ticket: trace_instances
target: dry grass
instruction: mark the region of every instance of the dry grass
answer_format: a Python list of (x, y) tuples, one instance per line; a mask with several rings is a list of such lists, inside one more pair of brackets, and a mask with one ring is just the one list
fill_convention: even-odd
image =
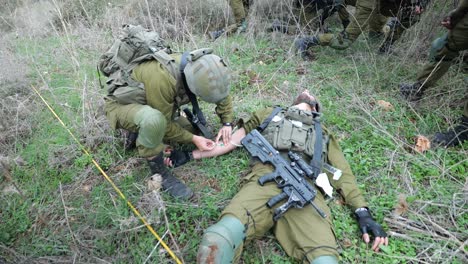
[[(70, 118), (71, 129), (78, 132), (81, 143), (91, 150), (99, 150), (100, 145), (110, 146), (107, 152), (118, 154), (116, 147), (121, 138), (112, 132), (104, 116), (102, 94), (98, 78), (94, 72), (94, 65), (100, 53), (106, 49), (122, 24), (127, 23), (141, 24), (155, 29), (181, 49), (208, 43), (200, 35), (230, 23), (232, 18), (226, 1), (211, 0), (203, 1), (196, 0), (116, 1), (103, 5), (94, 1), (52, 0), (48, 1), (15, 1), (24, 5), (16, 9), (10, 0), (0, 11), (0, 29), (9, 32), (0, 42), (0, 107), (0, 154), (11, 157), (18, 153), (14, 146), (29, 137), (34, 128), (29, 118), (34, 115), (37, 103), (29, 88), (31, 80), (59, 106), (65, 116)], [(236, 112), (245, 118), (248, 107), (241, 104), (250, 98), (288, 105), (291, 100), (291, 95), (309, 87), (318, 95), (327, 95), (332, 88), (337, 91), (336, 101), (327, 103), (324, 108), (335, 107), (336, 111), (358, 126), (371, 127), (374, 133), (393, 143), (393, 149), (387, 149), (389, 161), (387, 176), (395, 177), (398, 186), (409, 195), (417, 195), (421, 192), (413, 187), (415, 178), (410, 169), (414, 162), (436, 167), (440, 175), (427, 175), (427, 192), (434, 193), (437, 204), (429, 199), (416, 200), (401, 216), (384, 218), (393, 237), (417, 244), (421, 250), (417, 258), (400, 257), (401, 262), (428, 263), (433, 259), (442, 262), (445, 257), (451, 259), (466, 253), (466, 232), (454, 219), (466, 213), (466, 190), (453, 190), (454, 199), (450, 201), (434, 187), (439, 176), (459, 186), (467, 186), (443, 164), (445, 154), (435, 154), (436, 157), (416, 156), (409, 152), (410, 144), (405, 135), (393, 134), (389, 124), (402, 125), (400, 120), (416, 115), (422, 123), (424, 119), (413, 109), (399, 116), (376, 116), (376, 109), (368, 102), (382, 96), (392, 97), (389, 92), (375, 88), (376, 94), (369, 95), (365, 75), (361, 77), (356, 64), (352, 70), (356, 72), (355, 80), (345, 83), (340, 79), (313, 71), (309, 62), (298, 62), (297, 69), (288, 69), (287, 63), (298, 59), (292, 52), (292, 38), (274, 33), (269, 40), (279, 49), (260, 47), (257, 40), (266, 36), (265, 29), (274, 17), (290, 19), (292, 24), (297, 22), (290, 17), (294, 11), (289, 0), (257, 0), (252, 7), (249, 19), (250, 25), (244, 46), (221, 39), (212, 44), (225, 56), (235, 53), (237, 58), (251, 57), (256, 63), (245, 65), (246, 69), (235, 69), (234, 78), (236, 84), (245, 81), (247, 73), (257, 70), (259, 60), (267, 64), (276, 61), (277, 52), (287, 52), (286, 60), (265, 78), (245, 89), (235, 87), (243, 93), (236, 96)], [(38, 234), (45, 230), (73, 237), (70, 247), (63, 247), (63, 256), (41, 256), (32, 258), (0, 244), (0, 252), (19, 262), (53, 263), (70, 262), (112, 262), (116, 260), (129, 260), (128, 252), (119, 252), (104, 259), (98, 259), (92, 246), (88, 242), (111, 240), (119, 236), (124, 249), (134, 246), (133, 235), (144, 228), (130, 216), (113, 216), (121, 230), (98, 228), (94, 222), (84, 221), (97, 215), (102, 208), (95, 208), (89, 203), (84, 203), (82, 208), (68, 208), (73, 201), (90, 197), (94, 188), (105, 180), (89, 166), (75, 174), (70, 184), (59, 184), (59, 189), (50, 196), (60, 198), (51, 202), (38, 201), (29, 212), (35, 217), (31, 232)], [(49, 85), (53, 80), (45, 65), (37, 60), (40, 56), (34, 48), (19, 55), (14, 50), (16, 36), (32, 40), (55, 36), (61, 43), (54, 53), (57, 58), (67, 58), (69, 69), (64, 70), (73, 81), (73, 85), (62, 88), (77, 96), (78, 108), (61, 101)], [(428, 12), (417, 25), (409, 29), (395, 51), (401, 58), (401, 65), (424, 57), (431, 41), (437, 33), (437, 24), (444, 12)], [(82, 155), (76, 144), (62, 144), (50, 145), (47, 161), (51, 170), (72, 165)], [(178, 169), (184, 180), (195, 178), (194, 183), (200, 189), (207, 184), (216, 192), (223, 192), (218, 179), (205, 179), (203, 172), (189, 166)], [(117, 180), (124, 181), (127, 176), (142, 166), (142, 161), (134, 158), (125, 160), (120, 156), (121, 163), (109, 164), (109, 173)], [(376, 182), (375, 193), (384, 194), (388, 191), (381, 184), (379, 172), (371, 171), (364, 182)], [(369, 60), (368, 69), (376, 67), (374, 54), (358, 53), (348, 57), (351, 62)], [(452, 99), (460, 98), (461, 90), (443, 98), (435, 111), (442, 114)], [(147, 216), (154, 223), (167, 224), (163, 211), (146, 210)], [(291, 72), (305, 71), (294, 84), (287, 81), (278, 83), (276, 79)], [(104, 198), (111, 200), (116, 212), (119, 205), (117, 196), (109, 187)], [(257, 243), (258, 248), (270, 250), (274, 242), (268, 238)], [(144, 187), (140, 179), (131, 184), (143, 193)], [(353, 131), (339, 132), (344, 139), (352, 138)], [(393, 172), (396, 167), (406, 168), (400, 175)], [(172, 245), (182, 248), (180, 252), (188, 251), (172, 240)], [(225, 206), (226, 200), (221, 200), (217, 206), (221, 208)], [(36, 75), (34, 79), (25, 74), (30, 71)], [(203, 196), (190, 206), (197, 207)], [(385, 73), (396, 76), (395, 69)], [(200, 223), (196, 223), (198, 232), (202, 232)], [(431, 100), (423, 110), (430, 110)], [(165, 235), (170, 235), (170, 228), (165, 228)], [(180, 204), (169, 204), (165, 206), (180, 207)], [(164, 252), (150, 252), (156, 254), (164, 255)], [(438, 7), (446, 10), (450, 6)]]

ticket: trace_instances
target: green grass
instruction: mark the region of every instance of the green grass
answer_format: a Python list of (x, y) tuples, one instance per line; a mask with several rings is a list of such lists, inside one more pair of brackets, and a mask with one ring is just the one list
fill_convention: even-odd
[[(299, 91), (307, 89), (318, 96), (322, 105), (324, 124), (335, 133), (377, 220), (386, 228), (410, 238), (392, 237), (390, 245), (375, 254), (361, 241), (358, 228), (350, 210), (344, 206), (331, 203), (335, 233), (341, 246), (342, 263), (406, 263), (419, 260), (462, 264), (461, 257), (453, 254), (459, 246), (433, 223), (452, 233), (462, 243), (468, 236), (466, 229), (468, 221), (463, 198), (467, 166), (466, 145), (453, 149), (434, 148), (423, 154), (414, 153), (410, 148), (417, 134), (429, 135), (446, 127), (443, 118), (455, 119), (461, 112), (444, 104), (431, 111), (434, 101), (424, 102), (417, 109), (398, 98), (397, 86), (399, 82), (412, 79), (420, 63), (416, 61), (402, 65), (397, 55), (387, 57), (374, 53), (377, 46), (360, 41), (347, 51), (336, 51), (325, 48), (316, 48), (316, 61), (306, 62), (288, 53), (293, 38), (286, 36), (280, 42), (274, 35), (253, 39), (241, 35), (213, 43), (203, 42), (198, 46), (210, 46), (222, 53), (234, 72), (233, 94), (235, 116), (248, 117), (248, 113), (266, 106), (278, 104), (288, 105)], [(132, 220), (133, 213), (72, 139), (39, 99), (35, 99), (37, 110), (31, 120), (35, 130), (31, 137), (17, 143), (17, 154), (25, 159), (26, 165), (13, 169), (13, 177), (23, 194), (1, 194), (2, 204), (0, 211), (0, 253), (7, 262), (17, 262), (26, 257), (38, 262), (41, 257), (49, 257), (54, 262), (76, 259), (83, 262), (142, 263), (146, 260), (155, 263), (172, 263), (170, 257), (162, 248), (154, 237), (138, 220)], [(81, 67), (77, 68), (67, 52), (63, 35), (32, 40), (22, 39), (16, 41), (18, 56), (29, 57), (31, 71), (29, 77), (36, 86), (45, 87), (41, 93), (75, 135), (85, 144), (88, 137), (97, 136), (100, 140), (85, 146), (131, 202), (136, 205), (145, 192), (145, 181), (150, 174), (143, 160), (135, 160), (136, 153), (123, 151), (122, 140), (107, 127), (96, 121), (104, 116), (98, 102), (105, 91), (99, 88), (94, 65), (99, 52), (78, 48), (77, 53)], [(173, 171), (198, 194), (194, 202), (179, 202), (164, 194), (165, 210), (149, 217), (157, 233), (162, 236), (169, 230), (174, 240), (165, 235), (163, 240), (188, 263), (194, 263), (203, 230), (216, 222), (222, 210), (240, 188), (241, 178), (248, 170), (250, 156), (243, 150), (237, 150), (225, 156), (198, 161)], [(247, 243), (242, 257), (243, 263), (298, 263), (286, 255), (270, 232), (263, 239)], [(399, 228), (384, 220), (390, 217), (401, 193), (407, 196), (408, 208), (403, 217), (420, 223), (419, 231)], [(394, 111), (386, 112), (374, 105), (377, 100), (385, 100), (396, 106)], [(212, 105), (201, 103), (208, 118), (219, 129)], [(247, 70), (258, 74), (262, 82), (250, 85)], [(462, 76), (450, 73), (456, 87), (462, 92)], [(297, 67), (304, 67), (306, 74), (298, 73)], [(82, 41), (79, 36), (73, 36), (72, 41)], [(88, 91), (88, 97), (83, 97), (84, 86)], [(239, 51), (232, 52), (233, 47), (239, 47)]]

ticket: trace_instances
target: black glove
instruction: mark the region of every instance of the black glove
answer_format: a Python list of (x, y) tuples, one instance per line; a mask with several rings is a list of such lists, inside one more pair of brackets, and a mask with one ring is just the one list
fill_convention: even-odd
[(169, 158), (172, 162), (174, 168), (183, 165), (188, 162), (194, 159), (191, 151), (172, 150), (171, 154), (169, 157)]
[(386, 233), (383, 229), (381, 225), (375, 222), (367, 208), (360, 208), (355, 213), (360, 229), (362, 233), (363, 234), (368, 233), (369, 229), (374, 236), (375, 237), (387, 237)]

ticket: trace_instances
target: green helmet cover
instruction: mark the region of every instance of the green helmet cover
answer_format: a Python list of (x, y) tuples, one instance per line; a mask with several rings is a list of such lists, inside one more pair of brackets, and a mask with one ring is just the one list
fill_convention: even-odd
[(195, 59), (189, 60), (184, 70), (185, 75), (188, 87), (193, 93), (204, 101), (211, 103), (217, 103), (224, 99), (228, 96), (230, 87), (230, 74), (226, 64), (224, 63), (223, 59), (216, 55), (212, 54), (206, 54)]

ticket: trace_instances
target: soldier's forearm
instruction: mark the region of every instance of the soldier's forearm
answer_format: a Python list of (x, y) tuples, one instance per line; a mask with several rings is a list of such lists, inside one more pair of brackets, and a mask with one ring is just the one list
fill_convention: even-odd
[(207, 151), (194, 150), (192, 153), (195, 160), (199, 159), (219, 156), (230, 152), (242, 144), (239, 142), (245, 137), (246, 133), (244, 128), (240, 128), (233, 133), (230, 143), (227, 145), (216, 145), (214, 149)]

